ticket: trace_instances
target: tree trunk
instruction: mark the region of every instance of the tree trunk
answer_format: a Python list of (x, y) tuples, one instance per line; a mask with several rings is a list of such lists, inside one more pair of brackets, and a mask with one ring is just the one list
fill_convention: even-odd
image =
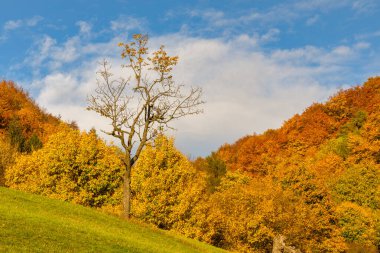
[(124, 183), (123, 188), (123, 216), (128, 219), (130, 218), (131, 212), (131, 168), (130, 166), (126, 166), (126, 169), (124, 173), (123, 179)]

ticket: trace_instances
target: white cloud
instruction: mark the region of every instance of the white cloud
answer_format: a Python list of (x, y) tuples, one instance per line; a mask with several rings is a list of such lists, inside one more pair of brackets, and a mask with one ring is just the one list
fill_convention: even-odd
[(306, 25), (310, 26), (316, 23), (319, 19), (319, 15), (315, 15), (307, 19), (306, 24)]
[(142, 19), (135, 18), (130, 16), (120, 16), (119, 18), (110, 22), (110, 26), (111, 30), (121, 32), (128, 32), (132, 30), (143, 30), (144, 24), (145, 26), (145, 21)]
[(0, 30), (0, 43), (7, 40), (9, 36), (9, 35), (12, 31), (26, 27), (33, 27), (37, 25), (42, 19), (43, 21), (43, 17), (39, 16), (35, 16), (33, 17), (28, 19), (24, 19), (10, 20), (6, 21), (2, 28), (3, 31), (1, 32)]
[(49, 36), (45, 35), (37, 41), (29, 51), (27, 55), (22, 64), (19, 64), (15, 66), (12, 66), (12, 69), (18, 70), (18, 69), (26, 67), (24, 66), (31, 67), (34, 75), (39, 74), (40, 71), (43, 67), (44, 62), (48, 59), (50, 54), (51, 48), (52, 48), (57, 44), (56, 40)]
[(22, 20), (10, 20), (5, 23), (3, 28), (5, 29), (3, 30), (13, 30), (18, 28), (22, 26), (23, 23)]
[[(40, 79), (35, 79), (32, 84), (32, 86), (40, 88), (40, 92), (36, 98), (37, 103), (54, 115), (60, 115), (63, 120), (69, 122), (76, 121), (80, 129), (90, 130), (92, 128), (96, 128), (101, 136), (110, 142), (115, 141), (114, 139), (104, 134), (102, 134), (100, 130), (105, 130), (109, 129), (109, 122), (97, 114), (86, 110), (87, 97), (96, 87), (96, 73), (99, 67), (98, 63), (101, 59), (95, 58), (78, 68), (67, 71), (55, 71)], [(114, 68), (115, 74), (120, 74), (120, 68)], [(116, 63), (120, 66), (120, 60)]]
[(81, 53), (77, 51), (82, 49), (81, 48), (81, 42), (79, 38), (80, 37), (73, 37), (69, 39), (63, 44), (63, 47), (53, 47), (50, 53), (50, 56), (54, 62), (62, 64), (65, 63), (71, 62), (75, 60), (79, 57)]
[[(202, 87), (204, 91), (204, 98), (207, 102), (204, 106), (204, 114), (190, 117), (176, 122), (174, 126), (179, 130), (172, 132), (176, 137), (178, 146), (185, 154), (206, 155), (212, 150), (216, 149), (225, 142), (232, 142), (245, 135), (255, 132), (259, 133), (269, 128), (276, 128), (295, 113), (299, 113), (313, 102), (322, 101), (332, 94), (337, 86), (328, 86), (332, 84), (338, 85), (342, 79), (338, 79), (344, 72), (344, 63), (355, 58), (363, 46), (340, 46), (330, 49), (319, 48), (311, 46), (287, 50), (262, 51), (258, 45), (258, 41), (262, 40), (263, 35), (251, 36), (243, 34), (233, 39), (206, 39), (190, 37), (183, 34), (172, 34), (164, 36), (151, 38), (152, 49), (164, 43), (168, 51), (180, 57), (179, 65), (175, 69), (175, 79), (180, 83)], [(109, 55), (116, 76), (123, 75), (123, 70), (117, 67), (121, 64), (116, 45), (120, 38), (114, 38), (105, 43), (84, 42), (79, 36), (75, 36), (58, 45), (55, 40), (49, 37), (44, 37), (38, 54), (41, 58), (36, 60), (41, 64), (56, 62), (56, 67), (41, 78), (36, 78), (33, 85), (41, 89), (36, 101), (52, 113), (62, 115), (63, 119), (70, 121), (75, 120), (81, 128), (88, 129), (94, 127), (107, 130), (108, 122), (91, 112), (85, 111), (87, 95), (96, 88), (97, 61)], [(81, 59), (82, 63), (73, 67), (68, 67), (76, 59)]]
[(25, 59), (22, 65), (17, 66), (17, 68), (21, 68), (25, 66), (28, 66), (32, 68), (34, 75), (39, 75), (41, 71), (46, 68), (50, 71), (59, 71), (62, 66), (69, 66), (68, 64), (79, 61), (80, 58), (91, 57), (100, 55), (105, 58), (109, 55), (116, 55), (117, 43), (122, 40), (117, 37), (105, 43), (88, 43), (83, 37), (76, 35), (67, 39), (67, 40), (59, 44), (56, 40), (49, 36), (46, 35), (37, 41)]
[(322, 0), (301, 0), (303, 1), (298, 1), (294, 3), (294, 7), (299, 10), (315, 10), (328, 11), (334, 9), (343, 7), (348, 6), (351, 4), (352, 0), (342, 0), (338, 1)]
[[(243, 26), (247, 30), (247, 25), (253, 22), (259, 22), (257, 21), (265, 22), (268, 20), (273, 20), (278, 18), (278, 11), (281, 10), (281, 18), (287, 19), (285, 12), (287, 11), (280, 7), (279, 10), (275, 9), (265, 13), (260, 13), (252, 10), (243, 15), (239, 15), (238, 17), (232, 17), (223, 11), (211, 9), (205, 10), (198, 10), (194, 9), (186, 13), (191, 17), (199, 17), (204, 20), (207, 24), (203, 26), (196, 29), (197, 32), (206, 32), (219, 29), (224, 29), (224, 34), (228, 34), (228, 32), (234, 30), (240, 34)], [(269, 28), (266, 34), (262, 35), (263, 37), (262, 43), (271, 41), (274, 36), (278, 35), (280, 31), (276, 28)], [(258, 33), (253, 31), (257, 30), (253, 28), (254, 29), (248, 29), (246, 32), (260, 37)], [(186, 31), (192, 32), (191, 27)]]
[(79, 27), (80, 31), (80, 34), (87, 35), (89, 35), (91, 32), (92, 27), (91, 24), (85, 21), (79, 21), (75, 24)]
[[(171, 46), (172, 50), (180, 55), (181, 62), (176, 70), (178, 79), (187, 83), (203, 87), (207, 103), (205, 107), (205, 114), (180, 121), (176, 125), (178, 129), (177, 134), (178, 145), (187, 153), (191, 152), (188, 146), (190, 141), (193, 145), (203, 143), (208, 146), (200, 146), (191, 150), (196, 154), (201, 154), (216, 148), (225, 142), (231, 142), (247, 134), (264, 131), (268, 128), (278, 128), (283, 121), (295, 113), (300, 112), (314, 101), (320, 101), (331, 95), (334, 88), (328, 88), (317, 81), (316, 75), (328, 72), (328, 68), (299, 66), (291, 61), (287, 64), (285, 58), (278, 59), (276, 55), (267, 55), (261, 52), (252, 52), (242, 51), (234, 47), (234, 41), (226, 42), (215, 40), (200, 40), (184, 39), (176, 48)], [(294, 55), (287, 55), (291, 58), (300, 56)], [(171, 37), (163, 40), (172, 41)]]
[(355, 36), (357, 40), (358, 39), (369, 39), (373, 38), (380, 37), (380, 30), (376, 30), (378, 31), (374, 31), (370, 33), (360, 34)]
[(276, 40), (278, 35), (280, 34), (280, 30), (275, 28), (271, 29), (266, 33), (261, 36), (261, 40), (262, 42), (266, 42)]
[(339, 46), (335, 48), (334, 48), (332, 52), (332, 55), (337, 56), (341, 56), (345, 57), (350, 56), (353, 52), (351, 48), (347, 46)]
[(298, 19), (308, 17), (305, 24), (311, 25), (316, 23), (320, 18), (320, 15), (333, 11), (344, 8), (353, 10), (356, 14), (364, 14), (379, 9), (380, 5), (378, 0), (341, 0), (337, 1), (325, 0), (300, 0), (298, 1), (279, 1), (279, 3), (265, 10), (258, 11), (256, 10), (246, 10), (247, 13), (241, 14), (237, 17), (232, 18), (222, 11), (212, 9), (200, 10), (192, 10), (188, 12), (188, 15), (192, 17), (196, 16), (201, 18), (208, 22), (208, 29), (211, 27), (223, 28), (230, 27), (237, 27), (253, 23), (257, 25), (258, 21), (265, 24), (272, 24), (282, 22), (288, 23)]
[(32, 27), (36, 26), (39, 22), (43, 20), (44, 19), (40, 16), (34, 16), (34, 17), (27, 19), (10, 20), (5, 23), (3, 27), (4, 30), (7, 31), (14, 30), (23, 27), (23, 26), (28, 27)]
[(35, 42), (32, 48), (28, 53), (23, 63), (12, 67), (12, 69), (19, 69), (26, 66), (31, 67), (34, 75), (38, 76), (44, 68), (52, 72), (60, 71), (60, 68), (66, 66), (74, 62), (81, 63), (84, 58), (89, 57), (100, 56), (103, 58), (109, 55), (119, 55), (117, 44), (125, 39), (125, 35), (132, 29), (139, 29), (143, 27), (144, 21), (132, 17), (122, 16), (115, 20), (110, 22), (111, 29), (117, 34), (109, 41), (100, 43), (91, 43), (91, 39), (96, 38), (100, 33), (92, 32), (92, 26), (89, 22), (83, 21), (76, 22), (76, 25), (80, 28), (78, 34), (68, 38), (64, 41), (60, 42), (53, 38), (47, 35), (43, 36)]
[(272, 53), (272, 57), (278, 62), (285, 64), (289, 64), (300, 67), (314, 65), (314, 70), (321, 69), (326, 72), (331, 71), (333, 72), (337, 70), (336, 68), (340, 66), (344, 61), (350, 60), (357, 56), (359, 52), (357, 51), (355, 47), (341, 46), (336, 47), (329, 50), (323, 48), (319, 48), (314, 46), (307, 46), (300, 48), (290, 49), (274, 50)]
[(356, 11), (360, 13), (372, 12), (379, 9), (379, 4), (377, 0), (354, 0), (352, 4), (352, 8)]
[(353, 46), (357, 49), (367, 49), (371, 47), (371, 44), (367, 42), (359, 42), (357, 43)]
[(33, 47), (32, 46), (33, 49), (29, 51), (29, 53), (24, 60), (23, 64), (17, 65), (12, 67), (12, 69), (17, 69), (15, 70), (22, 68), (26, 66), (31, 67), (34, 75), (35, 75), (39, 74), (41, 69), (43, 69), (46, 60), (49, 59), (52, 48), (54, 48), (57, 43), (56, 40), (49, 36), (45, 35), (37, 41)]
[(81, 85), (78, 81), (78, 77), (73, 74), (69, 73), (58, 73), (60, 72), (50, 74), (41, 80), (38, 86), (42, 87), (38, 98), (39, 102), (43, 105), (52, 105), (50, 104), (59, 105), (63, 105), (84, 104), (81, 100), (81, 94), (77, 92)]
[(43, 20), (43, 17), (39, 16), (35, 16), (29, 19), (26, 19), (25, 22), (26, 26), (32, 27), (37, 25), (39, 22)]
[(323, 12), (327, 12), (335, 9), (348, 7), (358, 13), (370, 12), (379, 7), (377, 0), (341, 0), (337, 1), (325, 0), (303, 0), (295, 2), (294, 7), (300, 10), (318, 10)]

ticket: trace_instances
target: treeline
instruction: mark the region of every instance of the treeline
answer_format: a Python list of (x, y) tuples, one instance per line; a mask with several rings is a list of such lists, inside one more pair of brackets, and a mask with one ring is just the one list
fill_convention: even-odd
[[(293, 246), (303, 252), (378, 252), (380, 236), (380, 144), (380, 78), (373, 78), (363, 85), (339, 93), (324, 104), (314, 104), (301, 115), (296, 115), (277, 130), (269, 130), (261, 135), (246, 136), (232, 145), (225, 145), (208, 157), (190, 161), (174, 147), (174, 140), (161, 135), (145, 148), (132, 172), (132, 208), (133, 216), (161, 228), (176, 231), (189, 237), (198, 239), (226, 249), (242, 252), (271, 252), (274, 238), (282, 235), (287, 245)], [(122, 209), (121, 202), (122, 166), (118, 147), (108, 146), (97, 136), (95, 131), (82, 132), (57, 120), (51, 120), (56, 133), (42, 131), (37, 135), (43, 145), (20, 152), (16, 143), (11, 141), (9, 123), (3, 129), (0, 151), (0, 162), (6, 170), (5, 183), (10, 187), (101, 209), (118, 214)], [(33, 134), (23, 129), (23, 135), (28, 141)], [(5, 118), (1, 110), (0, 121)], [(26, 95), (12, 84), (13, 88)]]

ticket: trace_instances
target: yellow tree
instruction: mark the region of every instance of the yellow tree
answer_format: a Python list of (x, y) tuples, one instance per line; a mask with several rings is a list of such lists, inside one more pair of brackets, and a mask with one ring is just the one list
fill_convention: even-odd
[(61, 129), (55, 134), (50, 136), (44, 147), (29, 154), (24, 154), (17, 157), (15, 163), (7, 169), (5, 175), (6, 185), (12, 188), (68, 201), (87, 206), (98, 207), (119, 203), (118, 192), (122, 183), (121, 178), (123, 166), (119, 158), (119, 151), (116, 147), (108, 146), (100, 139), (99, 139), (94, 131), (87, 133), (72, 129), (62, 124)]
[(203, 177), (196, 170), (192, 165), (190, 161), (174, 147), (174, 140), (161, 135), (155, 138), (154, 144), (148, 144), (141, 154), (140, 158), (134, 167), (132, 175), (132, 186), (133, 196), (132, 200), (133, 208), (132, 214), (139, 218), (154, 224), (163, 229), (173, 229), (182, 232), (184, 225), (190, 217), (192, 210), (198, 203), (206, 191)]
[(178, 60), (177, 56), (169, 56), (163, 46), (150, 54), (147, 47), (148, 39), (147, 35), (135, 34), (132, 42), (119, 44), (123, 49), (121, 56), (127, 62), (123, 67), (132, 74), (127, 78), (113, 78), (108, 61), (103, 61), (102, 68), (99, 72), (100, 77), (97, 88), (88, 100), (89, 104), (88, 109), (96, 112), (110, 121), (112, 128), (108, 131), (103, 132), (118, 139), (124, 151), (123, 163), (125, 168), (123, 178), (124, 182), (123, 191), (123, 198), (124, 216), (129, 219), (131, 211), (131, 170), (138, 159), (144, 147), (160, 132), (170, 128), (170, 123), (174, 120), (189, 115), (201, 113), (199, 107), (203, 102), (201, 98), (202, 89), (193, 87), (186, 92), (183, 86), (176, 83), (172, 77), (172, 71)]

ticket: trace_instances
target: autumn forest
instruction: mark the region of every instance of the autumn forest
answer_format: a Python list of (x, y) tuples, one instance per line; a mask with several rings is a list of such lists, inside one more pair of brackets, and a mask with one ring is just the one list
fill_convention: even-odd
[[(132, 208), (131, 214), (135, 218), (163, 229), (172, 231), (229, 250), (241, 252), (271, 252), (276, 237), (285, 238), (286, 244), (302, 252), (377, 252), (380, 240), (380, 167), (380, 78), (370, 78), (365, 84), (340, 91), (323, 104), (313, 104), (300, 115), (295, 115), (278, 129), (271, 129), (260, 135), (248, 135), (231, 144), (225, 144), (207, 157), (190, 160), (174, 147), (174, 139), (159, 133), (143, 150), (139, 159), (133, 167), (131, 178)], [(81, 131), (74, 122), (65, 122), (41, 109), (25, 91), (11, 81), (1, 81), (0, 89), (0, 181), (3, 186), (99, 209), (117, 215), (122, 215), (123, 153), (118, 146), (106, 144), (94, 130), (87, 132)]]

